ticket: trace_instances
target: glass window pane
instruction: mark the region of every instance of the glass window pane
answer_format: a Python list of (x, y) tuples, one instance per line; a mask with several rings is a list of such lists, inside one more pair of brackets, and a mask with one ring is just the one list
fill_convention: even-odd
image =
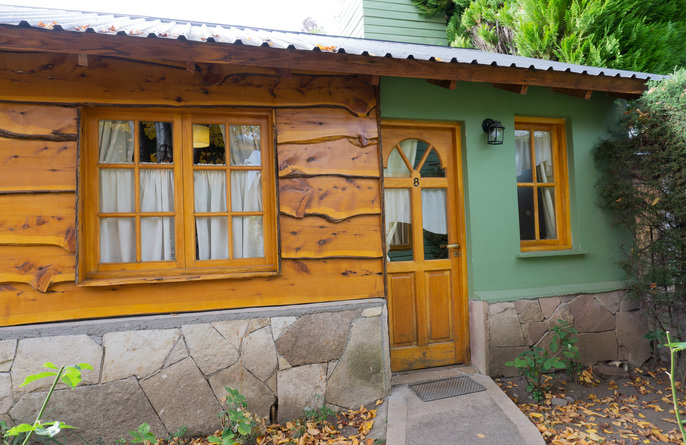
[(141, 219), (141, 255), (142, 261), (168, 261), (175, 260), (174, 217), (145, 217)]
[(141, 163), (173, 163), (173, 148), (172, 123), (168, 122), (160, 122), (140, 121), (139, 146), (139, 157)]
[(261, 143), (260, 136), (260, 125), (230, 125), (230, 151), (231, 165), (236, 166), (261, 166), (261, 156), (260, 147)]
[(403, 147), (407, 156), (409, 151), (409, 154), (408, 159), (415, 170), (419, 167), (419, 164), (421, 160), (429, 146), (426, 142), (419, 140), (409, 140), (403, 142), (410, 144), (414, 144)]
[(134, 121), (106, 120), (99, 120), (99, 159), (100, 163), (133, 163), (134, 157), (134, 139), (133, 135)]
[(226, 199), (226, 171), (194, 171), (194, 190), (195, 212), (225, 212), (227, 208)]
[(519, 218), (520, 234), (520, 240), (535, 240), (535, 217), (533, 197), (533, 187), (518, 187), (517, 191), (518, 195)]
[(538, 201), (539, 223), (539, 239), (556, 239), (556, 227), (554, 187), (538, 187)]
[(537, 182), (540, 183), (551, 183), (555, 181), (554, 177), (552, 151), (551, 147), (552, 141), (552, 137), (550, 131), (534, 131), (534, 138), (535, 150)]
[(135, 212), (134, 190), (135, 186), (133, 169), (100, 169), (100, 211), (104, 213), (114, 213)]
[(227, 217), (196, 217), (196, 259), (200, 260), (217, 259), (229, 259), (228, 244), (228, 226)]
[(421, 193), (422, 203), (422, 212), (424, 243), (424, 259), (427, 260), (448, 258), (448, 251), (447, 247), (440, 247), (448, 245), (447, 226), (446, 189), (422, 189)]
[(225, 129), (225, 125), (211, 124), (193, 124), (193, 140), (194, 164), (198, 165), (202, 164), (219, 165), (226, 165), (225, 143), (226, 139)]
[(264, 258), (263, 220), (261, 216), (248, 216), (246, 217), (234, 217), (232, 220), (233, 242), (233, 258)]
[(386, 235), (387, 251), (388, 261), (413, 261), (412, 230), (412, 220), (410, 201), (410, 189), (385, 189), (384, 194), (385, 202)]
[(140, 169), (140, 196), (141, 212), (165, 212), (174, 211), (174, 190), (173, 171), (164, 169)]
[(135, 231), (135, 222), (134, 218), (101, 218), (100, 223), (100, 261), (103, 263), (111, 263), (132, 262), (136, 262)]
[(400, 155), (395, 147), (390, 153), (388, 161), (387, 166), (384, 170), (384, 177), (410, 177), (410, 171)]
[(421, 168), (420, 173), (421, 177), (445, 177), (445, 171), (441, 165), (440, 159), (435, 149), (432, 149), (424, 163)]
[(532, 163), (531, 161), (530, 132), (527, 130), (515, 130), (515, 150), (516, 166), (517, 182), (522, 183), (533, 182), (533, 176), (531, 168)]
[(261, 171), (231, 171), (231, 207), (232, 211), (262, 211)]

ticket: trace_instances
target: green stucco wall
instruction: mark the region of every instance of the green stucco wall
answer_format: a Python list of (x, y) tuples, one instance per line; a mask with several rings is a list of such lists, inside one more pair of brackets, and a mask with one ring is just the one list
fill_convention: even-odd
[[(613, 100), (603, 93), (595, 93), (589, 101), (551, 92), (550, 88), (530, 87), (525, 96), (493, 88), (490, 84), (460, 82), (453, 91), (416, 79), (383, 78), (381, 82), (381, 115), (383, 119), (406, 119), (461, 122), (463, 131), (462, 147), (467, 238), (469, 298), (486, 300), (491, 302), (586, 292), (598, 292), (621, 288), (622, 271), (615, 265), (621, 254), (622, 234), (612, 228), (610, 215), (596, 206), (598, 198), (594, 186), (598, 173), (594, 166), (592, 150), (598, 140), (605, 135), (613, 116)], [(520, 253), (515, 169), (514, 122), (515, 115), (566, 118), (570, 189), (570, 209), (573, 243), (573, 250), (534, 256)], [(480, 123), (486, 118), (500, 120), (506, 128), (504, 145), (499, 146), (488, 145)]]

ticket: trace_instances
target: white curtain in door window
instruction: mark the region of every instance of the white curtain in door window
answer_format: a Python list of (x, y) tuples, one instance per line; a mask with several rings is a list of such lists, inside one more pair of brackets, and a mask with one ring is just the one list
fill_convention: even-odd
[[(147, 217), (141, 216), (141, 249), (142, 261), (169, 261), (175, 259), (174, 217)], [(141, 202), (141, 212), (170, 212), (174, 210), (174, 190), (173, 171), (166, 169), (141, 169), (140, 174)]]
[[(228, 224), (226, 216), (217, 217), (196, 217), (196, 230), (197, 256), (198, 260), (219, 259), (229, 259), (228, 244)], [(196, 171), (194, 174), (195, 212), (226, 212), (226, 171)]]
[[(410, 199), (410, 193), (409, 189), (385, 189), (384, 194), (385, 201), (386, 237), (386, 251), (389, 252), (391, 244), (404, 244), (403, 236), (397, 231), (399, 223), (404, 223), (411, 224), (412, 222)], [(389, 156), (386, 169), (384, 169), (384, 175), (388, 177), (408, 177), (410, 172), (400, 155), (397, 153), (397, 149), (394, 149)], [(415, 163), (418, 141), (416, 140), (406, 140), (399, 143), (411, 166)]]
[(421, 191), (422, 207), (423, 229), (436, 234), (447, 234), (447, 218), (446, 193), (446, 189), (425, 189)]

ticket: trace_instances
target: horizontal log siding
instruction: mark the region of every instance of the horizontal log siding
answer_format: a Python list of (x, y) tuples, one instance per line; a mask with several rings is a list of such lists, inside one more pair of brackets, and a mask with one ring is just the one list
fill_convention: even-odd
[[(221, 67), (148, 62), (90, 57), (87, 66), (79, 66), (75, 55), (0, 53), (0, 84), (9, 85), (0, 103), (0, 294), (2, 303), (1, 326), (75, 319), (292, 304), (379, 297), (384, 296), (376, 93), (373, 87), (352, 76), (325, 76), (278, 73), (274, 70), (225, 66)], [(277, 277), (153, 283), (98, 287), (76, 286), (75, 279), (77, 240), (76, 231), (77, 109), (86, 105), (244, 107), (275, 108), (280, 205), (282, 273)]]

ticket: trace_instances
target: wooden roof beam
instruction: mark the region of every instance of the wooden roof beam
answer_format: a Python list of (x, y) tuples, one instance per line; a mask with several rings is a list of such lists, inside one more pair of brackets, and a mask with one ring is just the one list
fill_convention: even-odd
[(518, 84), (503, 84), (493, 83), (492, 85), (493, 87), (518, 94), (525, 95), (528, 89), (528, 85)]
[(432, 79), (507, 84), (522, 84), (560, 88), (640, 94), (645, 90), (645, 81), (640, 79), (599, 76), (552, 71), (443, 62), (354, 55), (321, 51), (305, 51), (220, 43), (183, 41), (163, 38), (150, 38), (25, 28), (9, 25), (0, 25), (0, 50), (98, 55), (141, 60), (159, 60), (188, 61), (194, 63), (214, 63), (273, 68), (280, 68), (349, 74), (359, 74), (413, 78), (426, 78), (429, 72)]
[(565, 88), (557, 88), (553, 87), (552, 90), (557, 93), (562, 94), (568, 95), (574, 97), (581, 98), (585, 100), (589, 100), (592, 94), (592, 90), (575, 89)]
[(631, 94), (623, 93), (611, 92), (606, 93), (611, 97), (616, 98), (628, 100), (634, 100), (639, 98), (642, 96), (639, 94)]
[(449, 90), (454, 90), (456, 87), (457, 80), (450, 80), (430, 79), (426, 79), (428, 83), (441, 87), (445, 88)]
[(380, 83), (380, 76), (378, 75), (359, 75), (362, 81), (372, 86), (378, 86)]

